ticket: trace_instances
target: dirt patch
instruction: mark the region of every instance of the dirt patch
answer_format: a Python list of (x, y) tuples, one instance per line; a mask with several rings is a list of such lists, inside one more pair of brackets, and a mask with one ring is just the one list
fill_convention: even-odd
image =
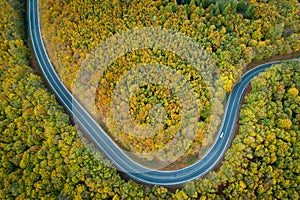
[(246, 67), (246, 71), (244, 72), (246, 72), (254, 68), (259, 65), (261, 65), (265, 63), (278, 61), (283, 60), (293, 59), (296, 58), (300, 57), (300, 51), (296, 52), (291, 54), (275, 56), (269, 59), (264, 59), (259, 61), (253, 62), (249, 64)]

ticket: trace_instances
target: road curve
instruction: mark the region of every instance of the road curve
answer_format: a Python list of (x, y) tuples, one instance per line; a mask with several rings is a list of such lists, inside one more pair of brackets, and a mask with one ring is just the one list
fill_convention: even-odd
[[(37, 60), (46, 79), (58, 98), (64, 106), (74, 117), (78, 124), (94, 142), (95, 146), (101, 150), (114, 164), (118, 169), (125, 172), (129, 172), (128, 175), (134, 179), (148, 184), (165, 185), (178, 185), (195, 179), (204, 175), (209, 172), (222, 157), (230, 141), (231, 135), (237, 119), (240, 102), (244, 91), (246, 87), (254, 77), (274, 64), (281, 63), (281, 61), (264, 64), (253, 69), (246, 73), (233, 89), (228, 101), (219, 135), (208, 153), (200, 160), (192, 165), (181, 169), (169, 171), (163, 171), (150, 169), (140, 165), (129, 158), (114, 142), (103, 130), (98, 124), (85, 110), (72, 95), (60, 80), (56, 72), (49, 59), (44, 46), (41, 34), (38, 10), (38, 0), (28, 0), (28, 16), (29, 30), (33, 49)], [(222, 131), (225, 133), (220, 136)]]

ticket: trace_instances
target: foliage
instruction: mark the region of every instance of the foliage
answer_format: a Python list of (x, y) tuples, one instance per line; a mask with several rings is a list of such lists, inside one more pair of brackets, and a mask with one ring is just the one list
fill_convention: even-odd
[[(228, 187), (222, 192), (230, 198), (236, 198), (244, 195), (251, 199), (256, 197), (268, 199), (275, 196), (280, 199), (288, 198), (293, 199), (299, 198), (299, 164), (300, 159), (299, 154), (300, 96), (291, 94), (291, 91), (296, 91), (300, 89), (300, 72), (300, 61), (294, 61), (275, 66), (260, 75), (252, 81), (252, 90), (246, 98), (245, 103), (242, 108), (240, 116), (240, 132), (234, 140), (232, 147), (227, 154), (221, 170), (231, 170), (224, 168), (227, 166), (233, 168), (236, 179), (234, 182), (228, 181)], [(236, 154), (235, 158), (230, 156), (231, 152)]]
[(56, 199), (60, 198), (79, 199), (85, 199), (92, 198), (99, 199), (136, 196), (144, 196), (143, 186), (130, 182), (123, 181), (114, 169), (93, 157), (83, 145), (77, 134), (77, 130), (70, 125), (69, 119), (50, 92), (43, 84), (41, 78), (34, 74), (32, 69), (28, 67), (29, 61), (29, 52), (24, 43), (24, 14), (25, 2), (5, 1), (1, 3), (1, 23), (0, 53), (1, 57), (0, 64), (0, 161), (0, 199)]
[[(220, 70), (226, 91), (230, 92), (233, 86), (239, 79), (244, 71), (244, 67), (253, 60), (267, 59), (272, 56), (286, 54), (300, 50), (299, 29), (299, 7), (297, 1), (267, 1), (243, 1), (187, 0), (177, 1), (163, 0), (155, 1), (144, 0), (122, 1), (116, 0), (92, 1), (74, 0), (68, 1), (58, 0), (41, 0), (40, 3), (43, 34), (48, 51), (58, 72), (66, 85), (71, 88), (78, 69), (88, 53), (113, 34), (139, 27), (158, 27), (170, 29), (183, 33), (194, 39), (211, 54)], [(143, 56), (148, 54), (139, 54)]]
[[(299, 34), (299, 27), (295, 25), (300, 23), (298, 12), (299, 8), (295, 1), (280, 3), (273, 1), (266, 3), (262, 2), (234, 1), (219, 2), (214, 0), (190, 1), (150, 1), (146, 0), (120, 1), (116, 0), (98, 1), (86, 1), (78, 0), (66, 1), (40, 0), (42, 31), (48, 52), (60, 76), (69, 89), (73, 88), (78, 69), (88, 54), (102, 42), (114, 34), (131, 29), (141, 27), (158, 27), (176, 30), (189, 36), (199, 43), (211, 56), (215, 60), (223, 81), (225, 90), (229, 92), (245, 70), (245, 66), (253, 60), (258, 60), (276, 55), (286, 54), (299, 50), (300, 45)], [(113, 123), (114, 119), (109, 119), (111, 95), (117, 81), (127, 70), (131, 69), (138, 63), (150, 63), (155, 61), (160, 64), (165, 64), (177, 70), (183, 70), (188, 69), (186, 65), (182, 67), (179, 59), (162, 50), (145, 49), (135, 51), (119, 57), (108, 69), (100, 80), (96, 101), (97, 115), (101, 120), (100, 124), (105, 124), (111, 135), (124, 149), (139, 152), (144, 151), (154, 151), (167, 143), (174, 134), (157, 133), (153, 138), (143, 139), (128, 136), (131, 134), (123, 132), (117, 132)], [(199, 131), (197, 138), (189, 149), (190, 154), (195, 154), (202, 145), (205, 139), (206, 125), (209, 121), (210, 105), (210, 100), (204, 85), (199, 80), (196, 84), (201, 89), (197, 90), (203, 99), (200, 106), (202, 110), (200, 118)], [(150, 121), (147, 114), (149, 108), (137, 106), (135, 111), (131, 106), (131, 113), (135, 119), (138, 112), (141, 115), (137, 116)], [(175, 125), (176, 119), (171, 119), (170, 114), (167, 120), (169, 124)], [(192, 76), (193, 72), (186, 72), (187, 76)], [(143, 94), (147, 99), (151, 98), (148, 94)], [(205, 125), (201, 125), (204, 121)]]
[[(252, 81), (252, 90), (247, 97), (241, 111), (239, 132), (218, 171), (209, 173), (207, 177), (187, 184), (183, 189), (179, 189), (172, 193), (168, 189), (159, 186), (149, 187), (138, 184), (132, 181), (126, 181), (122, 180), (116, 170), (99, 161), (87, 151), (77, 136), (77, 130), (71, 126), (68, 117), (57, 103), (55, 98), (43, 84), (40, 77), (34, 74), (29, 65), (29, 51), (25, 45), (24, 14), (25, 3), (21, 1), (12, 1), (6, 0), (1, 2), (0, 45), (0, 179), (0, 199), (222, 199), (226, 198), (271, 199), (275, 197), (279, 199), (299, 199), (300, 171), (299, 167), (300, 107), (300, 66), (299, 61), (290, 62), (275, 66), (263, 73)], [(288, 3), (279, 1), (279, 9)], [(292, 14), (281, 9), (279, 14)], [(127, 1), (128, 6), (136, 1)], [(52, 4), (61, 4), (57, 0)], [(58, 9), (58, 5), (52, 7)], [(290, 32), (286, 30), (285, 35)]]
[[(208, 130), (205, 124), (210, 121), (210, 110), (211, 106), (209, 100), (210, 98), (207, 91), (207, 87), (201, 77), (192, 66), (181, 60), (176, 55), (169, 53), (163, 53), (160, 51), (147, 49), (143, 50), (133, 51), (125, 55), (120, 57), (110, 65), (101, 78), (99, 86), (97, 89), (97, 97), (96, 106), (99, 111), (98, 115), (108, 129), (110, 134), (123, 148), (132, 152), (144, 153), (153, 152), (163, 147), (170, 142), (178, 131), (182, 114), (178, 98), (171, 90), (160, 85), (147, 84), (142, 86), (136, 90), (130, 98), (130, 110), (126, 111), (122, 110), (122, 112), (129, 112), (135, 125), (142, 127), (150, 124), (152, 119), (150, 111), (155, 105), (160, 104), (164, 107), (167, 115), (164, 127), (150, 137), (136, 137), (131, 135), (127, 132), (118, 129), (115, 120), (112, 120), (111, 111), (112, 94), (120, 77), (124, 74), (124, 71), (129, 71), (137, 66), (147, 60), (148, 64), (154, 63), (155, 64), (167, 65), (175, 70), (187, 80), (191, 82), (191, 87), (197, 96), (199, 109), (198, 110), (200, 118), (198, 124), (198, 130), (192, 145), (190, 145), (185, 156), (180, 161), (190, 155), (197, 155), (197, 154), (205, 139), (205, 132)], [(147, 160), (153, 160), (153, 157), (148, 157)], [(124, 86), (124, 89), (131, 89)], [(90, 71), (94, 73), (92, 69)]]
[(226, 153), (225, 158), (220, 168), (217, 172), (211, 172), (207, 178), (198, 180), (194, 185), (187, 185), (184, 191), (195, 191), (209, 198), (217, 192), (223, 197), (231, 199), (247, 198), (248, 199), (271, 199), (275, 196), (279, 199), (298, 199), (300, 194), (299, 191), (299, 167), (300, 157), (299, 150), (300, 100), (300, 96), (291, 93), (300, 89), (300, 61), (293, 61), (274, 66), (253, 79), (251, 84), (252, 90), (245, 99), (245, 104), (241, 107), (239, 133), (234, 139), (231, 147)]

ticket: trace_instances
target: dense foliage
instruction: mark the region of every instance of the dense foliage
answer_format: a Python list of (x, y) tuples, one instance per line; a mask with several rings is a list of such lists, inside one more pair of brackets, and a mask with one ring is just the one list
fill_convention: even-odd
[(137, 27), (159, 27), (171, 29), (181, 32), (193, 38), (210, 53), (215, 60), (224, 80), (224, 85), (227, 92), (231, 91), (232, 87), (239, 79), (247, 63), (264, 58), (269, 58), (274, 55), (285, 54), (300, 50), (299, 31), (299, 8), (298, 1), (279, 1), (273, 0), (268, 2), (261, 0), (242, 1), (190, 0), (181, 1), (181, 5), (172, 0), (157, 1), (143, 0), (114, 0), (94, 1), (74, 0), (68, 1), (58, 0), (40, 0), (43, 34), (48, 51), (58, 72), (67, 86), (71, 88), (78, 69), (87, 54), (103, 41), (114, 34)]
[(300, 61), (294, 61), (274, 66), (252, 80), (252, 90), (245, 99), (245, 103), (241, 108), (239, 125), (240, 124), (239, 132), (233, 141), (231, 148), (226, 153), (225, 158), (218, 172), (210, 174), (210, 178), (195, 183), (195, 188), (203, 188), (211, 193), (219, 191), (221, 195), (233, 199), (243, 198), (250, 199), (272, 199), (275, 197), (279, 199), (299, 199), (300, 195), (300, 181), (299, 177), (300, 171), (299, 165), (300, 159), (299, 148), (300, 126), (300, 98), (299, 94), (300, 84)]
[[(245, 70), (245, 66), (253, 60), (259, 60), (273, 56), (291, 53), (300, 50), (299, 29), (299, 8), (297, 1), (256, 1), (234, 1), (198, 0), (176, 1), (172, 0), (162, 1), (137, 0), (123, 1), (118, 0), (92, 1), (73, 0), (68, 1), (40, 0), (42, 31), (48, 52), (60, 76), (69, 89), (72, 89), (79, 68), (88, 54), (102, 42), (114, 34), (140, 27), (157, 27), (171, 29), (185, 34), (196, 40), (210, 55), (214, 59), (221, 74), (225, 90), (229, 92)], [(133, 152), (144, 152), (155, 151), (169, 142), (176, 132), (180, 115), (177, 108), (164, 107), (169, 114), (164, 129), (150, 138), (142, 138), (132, 137), (127, 131), (117, 131), (114, 119), (110, 120), (112, 91), (120, 77), (127, 71), (140, 63), (155, 63), (164, 64), (184, 73), (187, 78), (191, 77), (197, 86), (196, 92), (201, 95), (199, 128), (196, 139), (190, 147), (187, 154), (194, 155), (205, 143), (205, 139), (213, 137), (211, 133), (207, 134), (207, 125), (210, 121), (210, 98), (200, 76), (191, 70), (180, 62), (180, 59), (168, 52), (152, 49), (144, 49), (128, 53), (112, 63), (101, 79), (97, 93), (96, 104), (98, 111), (97, 116), (101, 119), (99, 123), (106, 127), (115, 141), (122, 147)], [(144, 90), (140, 97), (145, 99), (135, 106), (131, 103), (131, 113), (132, 119), (138, 125), (150, 123), (149, 111), (153, 102), (148, 101), (154, 94), (148, 92), (155, 89), (151, 86), (148, 90)], [(169, 131), (170, 128), (175, 131)]]
[(2, 20), (0, 26), (1, 31), (0, 44), (0, 134), (0, 199), (53, 199), (69, 197), (71, 199), (92, 198), (100, 199), (117, 196), (126, 197), (133, 193), (140, 196), (144, 194), (143, 187), (131, 182), (127, 183), (121, 179), (114, 169), (100, 162), (88, 153), (78, 137), (76, 129), (70, 125), (69, 119), (50, 92), (43, 85), (40, 77), (36, 76), (29, 66), (29, 52), (24, 43), (24, 31), (25, 2), (7, 1), (2, 1), (0, 15)]
[(228, 198), (269, 199), (275, 197), (281, 199), (299, 199), (300, 171), (299, 165), (300, 159), (299, 127), (300, 119), (300, 66), (299, 61), (291, 62), (275, 66), (263, 73), (252, 81), (252, 90), (246, 98), (246, 102), (241, 111), (239, 133), (228, 150), (219, 170), (211, 173), (205, 178), (187, 184), (183, 189), (177, 190), (173, 193), (163, 187), (155, 186), (151, 188), (129, 181), (122, 180), (115, 170), (97, 159), (87, 151), (77, 136), (77, 130), (71, 126), (68, 117), (57, 103), (54, 97), (43, 84), (40, 77), (34, 74), (29, 66), (29, 52), (24, 43), (24, 13), (25, 3), (21, 1), (12, 1), (6, 0), (1, 2), (0, 23), (0, 151), (0, 199), (133, 199), (214, 199)]
[[(209, 97), (206, 86), (196, 70), (189, 64), (180, 60), (176, 55), (169, 53), (164, 54), (160, 51), (153, 52), (149, 50), (144, 50), (134, 51), (118, 58), (115, 62), (111, 64), (100, 79), (101, 83), (97, 89), (97, 97), (96, 105), (99, 111), (98, 116), (108, 129), (111, 136), (125, 149), (131, 152), (144, 153), (154, 152), (168, 144), (178, 132), (182, 115), (180, 104), (175, 92), (167, 88), (160, 85), (151, 84), (143, 85), (134, 92), (129, 101), (130, 105), (128, 111), (123, 109), (119, 112), (130, 112), (131, 120), (136, 126), (143, 127), (150, 124), (155, 117), (151, 116), (151, 109), (158, 104), (162, 105), (166, 111), (166, 119), (163, 127), (150, 137), (138, 137), (129, 134), (122, 129), (120, 129), (111, 113), (112, 108), (111, 104), (112, 100), (113, 92), (121, 76), (126, 72), (131, 70), (140, 64), (147, 59), (147, 64), (157, 64), (166, 65), (175, 70), (187, 80), (192, 83), (191, 89), (194, 91), (195, 97), (198, 101), (197, 105), (200, 118), (197, 126), (199, 127), (192, 144), (187, 151), (185, 155), (182, 159), (186, 158), (186, 155), (197, 155), (204, 142), (207, 129), (206, 125), (210, 120), (210, 113), (211, 105), (209, 101)], [(96, 73), (89, 65), (84, 68), (92, 74)], [(184, 148), (185, 144), (180, 144), (183, 140), (177, 142), (178, 148)], [(167, 151), (172, 159), (177, 153), (175, 152)], [(153, 162), (153, 156), (147, 156), (143, 157)], [(85, 81), (82, 84), (82, 91), (86, 90)], [(126, 86), (122, 86), (124, 90), (128, 88)], [(130, 123), (122, 122), (127, 124)], [(85, 92), (80, 93), (85, 94)], [(85, 97), (85, 99), (90, 97)]]

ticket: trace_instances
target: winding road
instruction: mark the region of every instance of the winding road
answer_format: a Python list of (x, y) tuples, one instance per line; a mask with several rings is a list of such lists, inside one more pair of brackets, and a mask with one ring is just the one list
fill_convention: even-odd
[(220, 160), (229, 144), (238, 114), (240, 102), (244, 91), (246, 87), (254, 77), (274, 64), (281, 62), (274, 62), (261, 65), (253, 69), (245, 74), (240, 81), (234, 88), (229, 98), (223, 120), (219, 135), (209, 152), (200, 160), (192, 165), (181, 169), (169, 171), (163, 171), (150, 169), (140, 165), (128, 157), (115, 143), (77, 101), (61, 81), (49, 59), (42, 39), (39, 20), (38, 0), (28, 0), (28, 17), (29, 29), (32, 45), (36, 58), (45, 77), (51, 87), (54, 91), (58, 98), (67, 110), (72, 114), (77, 122), (84, 130), (89, 137), (94, 142), (95, 146), (103, 152), (114, 164), (119, 170), (126, 172), (132, 178), (138, 181), (150, 184), (163, 185), (178, 185), (192, 180), (202, 176), (209, 172), (216, 164)]

